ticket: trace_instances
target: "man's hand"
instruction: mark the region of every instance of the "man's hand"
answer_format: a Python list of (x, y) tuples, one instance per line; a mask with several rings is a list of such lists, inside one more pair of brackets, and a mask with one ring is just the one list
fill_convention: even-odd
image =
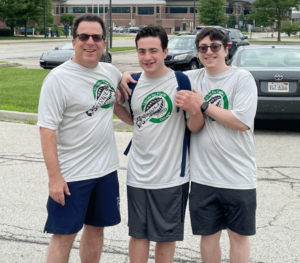
[(52, 199), (56, 202), (64, 206), (65, 204), (65, 199), (64, 194), (69, 195), (71, 195), (67, 184), (63, 177), (60, 175), (53, 177), (49, 180), (49, 194)]
[(132, 83), (136, 84), (137, 82), (131, 76), (132, 72), (124, 72), (120, 83), (119, 86), (126, 101), (127, 100), (128, 100), (130, 94), (131, 96), (131, 92), (129, 88), (128, 83)]
[(189, 113), (193, 115), (198, 113), (203, 102), (205, 101), (202, 95), (198, 90), (194, 89), (193, 90), (193, 91), (182, 90), (176, 93), (178, 94), (175, 95), (176, 99), (176, 106), (179, 107), (184, 110), (189, 112)]

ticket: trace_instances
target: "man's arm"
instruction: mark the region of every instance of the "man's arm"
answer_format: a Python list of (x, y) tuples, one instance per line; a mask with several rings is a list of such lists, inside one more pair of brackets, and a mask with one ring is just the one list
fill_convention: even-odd
[(129, 100), (128, 99), (131, 94), (128, 84), (128, 83), (132, 83), (136, 84), (137, 82), (130, 76), (135, 73), (140, 73), (140, 71), (128, 71), (123, 73), (121, 81), (119, 86), (123, 95), (124, 95), (125, 100)]
[(219, 123), (227, 127), (241, 131), (245, 131), (249, 129), (251, 127), (249, 127), (240, 121), (234, 116), (230, 110), (224, 109), (221, 108), (210, 103), (206, 111), (205, 110), (205, 114), (212, 118)]
[(56, 131), (52, 130), (46, 128), (40, 127), (40, 131), (42, 150), (48, 173), (49, 181), (49, 194), (52, 199), (58, 203), (64, 206), (65, 202), (64, 193), (70, 195), (68, 186), (61, 173), (59, 165), (57, 152), (56, 135)]
[(204, 119), (203, 115), (200, 109), (199, 99), (200, 95), (202, 96), (200, 92), (194, 89), (193, 91), (182, 90), (180, 91), (175, 95), (176, 99), (176, 106), (190, 113), (190, 117), (187, 120), (187, 125), (189, 129), (193, 132), (199, 132), (203, 127), (205, 122)]
[(118, 90), (116, 91), (117, 95), (116, 100), (114, 106), (114, 114), (120, 119), (124, 122), (130, 125), (133, 125), (133, 121), (131, 116), (124, 106), (120, 105), (119, 102), (121, 98), (121, 92)]

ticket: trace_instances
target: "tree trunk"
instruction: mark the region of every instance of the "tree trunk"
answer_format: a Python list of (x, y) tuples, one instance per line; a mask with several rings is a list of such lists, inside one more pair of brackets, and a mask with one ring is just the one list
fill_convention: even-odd
[(281, 40), (281, 20), (278, 20), (278, 42), (282, 41)]
[(27, 22), (25, 22), (25, 37), (27, 37)]

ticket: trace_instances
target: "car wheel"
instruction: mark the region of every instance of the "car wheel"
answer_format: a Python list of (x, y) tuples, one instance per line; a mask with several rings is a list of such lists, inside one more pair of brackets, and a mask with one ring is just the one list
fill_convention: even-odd
[(194, 61), (193, 60), (189, 66), (190, 71), (191, 70), (198, 69), (198, 66), (197, 62)]
[(107, 63), (112, 63), (112, 59), (110, 54), (108, 55), (108, 59)]

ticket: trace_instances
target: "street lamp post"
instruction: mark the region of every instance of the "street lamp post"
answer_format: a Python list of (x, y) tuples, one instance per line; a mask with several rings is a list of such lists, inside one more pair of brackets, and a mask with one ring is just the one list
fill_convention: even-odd
[[(196, 13), (195, 6), (195, 0), (194, 1), (194, 10), (193, 23), (193, 27), (196, 28), (195, 21), (195, 11)], [(192, 29), (192, 31), (193, 31), (193, 30)]]
[(44, 0), (44, 38), (46, 38), (46, 0)]

